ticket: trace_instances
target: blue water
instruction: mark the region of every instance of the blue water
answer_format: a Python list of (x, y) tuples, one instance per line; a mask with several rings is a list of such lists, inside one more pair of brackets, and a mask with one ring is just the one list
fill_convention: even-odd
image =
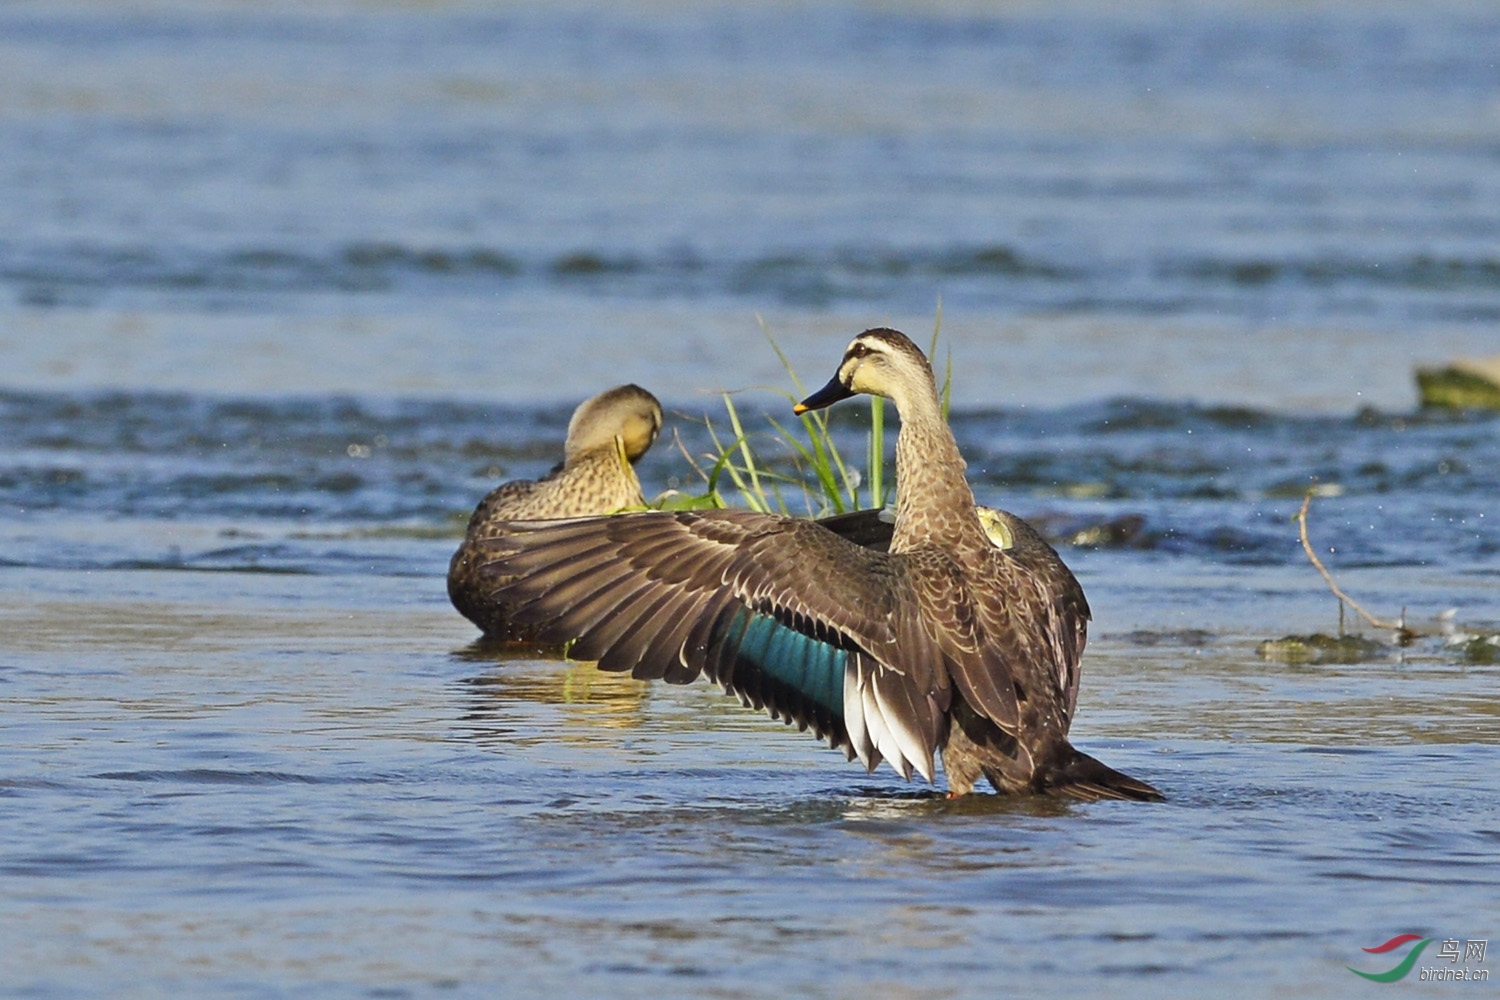
[[(1500, 418), (1418, 410), (1413, 366), (1500, 352), (1500, 13), (1481, 3), (1198, 4), (430, 5), (6, 4), (0, 16), (0, 996), (351, 996), (1353, 996), (1377, 988), (1345, 970), (1384, 971), (1400, 958), (1361, 952), (1402, 932), (1471, 941), (1496, 936), (1500, 669), (1482, 641), (1500, 628)], [(954, 425), (979, 500), (1027, 515), (1053, 535), (1095, 608), (1075, 735), (1080, 746), (1167, 792), (1166, 805), (938, 798), (884, 769), (873, 774), (706, 686), (649, 685), (562, 661), (498, 655), (448, 605), (441, 577), (473, 504), (497, 481), (548, 470), (577, 400), (629, 378), (664, 399), (669, 432), (639, 465), (646, 493), (703, 488), (693, 469), (727, 427), (722, 388), (757, 429), (795, 391), (766, 334), (808, 384), (822, 384), (853, 333), (890, 322), (952, 359)], [(1300, 548), (1292, 517), (1310, 486), (1313, 544), (1352, 597), (1422, 633), (1359, 664), (1289, 664), (1258, 655), (1262, 640), (1339, 628), (1339, 606)], [(838, 440), (863, 455), (866, 408), (834, 410)]]
[(218, 3), (138, 11), (106, 5), (12, 4), (0, 18), (0, 364), (12, 385), (449, 395), (555, 402), (631, 377), (668, 396), (772, 381), (782, 372), (762, 343), (758, 314), (803, 372), (826, 362), (827, 343), (878, 321), (931, 330), (936, 308), (967, 373), (957, 398), (977, 404), (1057, 404), (1129, 394), (1329, 412), (1411, 405), (1410, 364), (1493, 350), (1500, 307), (1500, 175), (1494, 116), (1500, 25), (1488, 4), (1286, 6), (1227, 3), (989, 7), (981, 5), (436, 5), (421, 9), (333, 2), (261, 11)]

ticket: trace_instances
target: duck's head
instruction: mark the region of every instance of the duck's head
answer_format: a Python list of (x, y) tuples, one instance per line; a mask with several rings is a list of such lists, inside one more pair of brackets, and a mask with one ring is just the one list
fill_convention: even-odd
[(663, 424), (661, 405), (651, 393), (634, 384), (626, 384), (606, 391), (587, 400), (576, 409), (569, 423), (565, 452), (566, 460), (601, 447), (617, 446), (630, 462), (634, 462), (650, 448)]
[(923, 352), (904, 334), (889, 328), (878, 328), (865, 331), (851, 341), (836, 373), (825, 386), (795, 405), (794, 412), (799, 414), (822, 408), (861, 393), (894, 399), (899, 409), (903, 400), (912, 397), (914, 393), (931, 390), (933, 379), (931, 368)]

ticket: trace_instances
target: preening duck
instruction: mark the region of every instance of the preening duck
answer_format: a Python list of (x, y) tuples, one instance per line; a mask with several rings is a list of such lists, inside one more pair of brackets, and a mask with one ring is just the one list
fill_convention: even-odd
[(646, 505), (633, 465), (652, 445), (663, 423), (661, 405), (651, 393), (632, 383), (602, 392), (579, 405), (569, 421), (563, 461), (541, 480), (516, 480), (499, 485), (483, 498), (471, 517), (463, 543), (452, 558), (447, 579), (449, 596), (455, 608), (493, 639), (532, 640), (536, 637), (511, 621), (506, 605), (493, 595), (495, 580), (479, 576), (479, 564), (490, 555), (481, 544), (504, 533), (509, 520), (557, 519), (609, 514)]
[(626, 517), (509, 525), (504, 534), (480, 544), (492, 557), (480, 570), (494, 579), (498, 598), (548, 642), (576, 639), (569, 655), (642, 678), (686, 683), (704, 672), (749, 704), (812, 731), (873, 770), (883, 758), (908, 779), (914, 770), (932, 782), (939, 752), (951, 797), (968, 793), (982, 776), (1002, 792), (1032, 791), (1090, 799), (1161, 799), (1159, 791), (1076, 750), (1066, 738), (1076, 702), (1089, 610), (1078, 583), (1049, 546), (1018, 518), (1005, 521), (1013, 545), (995, 545), (980, 518), (926, 358), (903, 333), (875, 328), (854, 338), (829, 384), (797, 405), (800, 414), (864, 392), (890, 398), (902, 419), (896, 447), (897, 503), (887, 552), (862, 546), (813, 521), (747, 511), (647, 512)]

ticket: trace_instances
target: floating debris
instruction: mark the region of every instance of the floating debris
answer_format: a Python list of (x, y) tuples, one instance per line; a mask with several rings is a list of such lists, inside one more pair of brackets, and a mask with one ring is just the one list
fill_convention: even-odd
[(1330, 636), (1320, 633), (1306, 635), (1291, 635), (1261, 642), (1256, 650), (1263, 659), (1286, 663), (1335, 663), (1352, 664), (1383, 658), (1389, 654), (1391, 648), (1379, 641), (1355, 635)]

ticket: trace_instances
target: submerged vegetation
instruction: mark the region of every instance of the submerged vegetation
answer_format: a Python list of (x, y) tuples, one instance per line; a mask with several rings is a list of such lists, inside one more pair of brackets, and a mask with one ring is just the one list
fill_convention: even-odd
[(1366, 637), (1347, 634), (1332, 636), (1320, 633), (1305, 635), (1290, 635), (1277, 639), (1263, 641), (1257, 647), (1257, 652), (1263, 659), (1291, 664), (1322, 663), (1353, 664), (1382, 658), (1390, 654), (1391, 648), (1380, 641)]

